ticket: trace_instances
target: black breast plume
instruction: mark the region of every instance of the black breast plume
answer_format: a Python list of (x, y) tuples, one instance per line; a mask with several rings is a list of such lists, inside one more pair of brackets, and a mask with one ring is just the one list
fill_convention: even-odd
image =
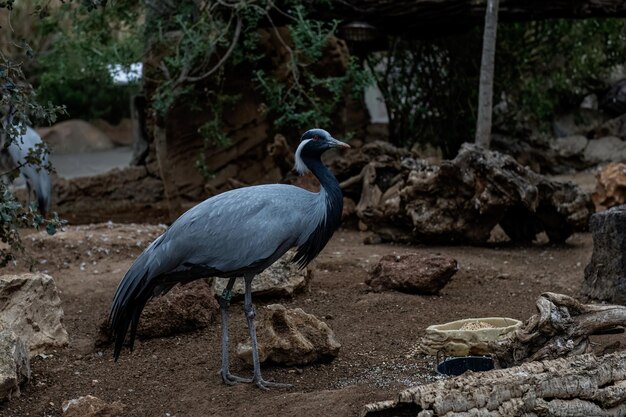
[(328, 242), (341, 223), (341, 218), (343, 207), (343, 196), (338, 182), (334, 176), (322, 163), (318, 158), (304, 159), (307, 166), (318, 179), (323, 190), (326, 194), (325, 208), (326, 212), (325, 217), (315, 229), (305, 243), (298, 247), (292, 262), (297, 263), (300, 268), (304, 268), (308, 264), (318, 255)]

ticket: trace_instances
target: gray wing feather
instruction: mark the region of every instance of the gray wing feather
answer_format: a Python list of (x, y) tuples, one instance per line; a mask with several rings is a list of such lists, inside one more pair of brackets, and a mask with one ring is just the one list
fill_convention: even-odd
[(184, 214), (169, 228), (160, 244), (166, 254), (175, 254), (177, 259), (171, 259), (158, 269), (165, 270), (174, 267), (173, 263), (179, 263), (173, 269), (180, 267), (186, 263), (209, 266), (221, 271), (233, 271), (250, 265), (257, 261), (268, 258), (280, 247), (286, 245), (290, 247), (297, 245), (305, 234), (304, 240), (311, 233), (315, 226), (316, 213), (311, 210), (318, 195), (294, 186), (275, 184), (269, 185), (243, 188), (224, 193), (204, 201)]

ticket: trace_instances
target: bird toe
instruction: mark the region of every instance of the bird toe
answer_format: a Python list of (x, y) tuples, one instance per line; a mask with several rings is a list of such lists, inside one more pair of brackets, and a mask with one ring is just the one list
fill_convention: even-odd
[(234, 375), (229, 372), (223, 372), (221, 371), (219, 372), (224, 382), (228, 385), (235, 385), (239, 383), (249, 383), (253, 382), (253, 378), (245, 378)]
[(273, 382), (264, 380), (265, 379), (260, 378), (260, 379), (255, 380), (256, 385), (260, 388), (264, 390), (270, 390), (268, 389), (273, 388), (286, 389), (291, 388), (294, 386), (292, 384), (282, 383)]

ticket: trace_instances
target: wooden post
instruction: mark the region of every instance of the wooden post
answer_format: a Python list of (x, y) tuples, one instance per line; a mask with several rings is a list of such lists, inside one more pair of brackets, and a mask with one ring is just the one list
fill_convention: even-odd
[(491, 136), (492, 116), (493, 106), (493, 91), (495, 56), (499, 0), (488, 0), (485, 18), (485, 22), (479, 87), (479, 93), (478, 110), (476, 134), (476, 144), (486, 149), (489, 149)]

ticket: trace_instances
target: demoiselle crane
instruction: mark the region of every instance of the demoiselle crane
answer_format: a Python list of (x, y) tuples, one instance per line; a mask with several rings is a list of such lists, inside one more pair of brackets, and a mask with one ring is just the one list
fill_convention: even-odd
[[(342, 192), (336, 179), (321, 161), (321, 155), (330, 148), (346, 148), (350, 146), (335, 139), (324, 129), (313, 129), (304, 133), (295, 154), (295, 168), (301, 175), (310, 170), (317, 178), (321, 186), (320, 192), (314, 193), (292, 185), (278, 184), (251, 186), (228, 191), (210, 198), (192, 208), (179, 217), (163, 234), (151, 243), (135, 261), (118, 285), (110, 310), (109, 330), (114, 340), (114, 356), (117, 361), (130, 326), (129, 345), (132, 350), (140, 315), (147, 301), (170, 290), (174, 285), (212, 276), (230, 279), (219, 300), (222, 320), (222, 363), (220, 373), (224, 382), (231, 385), (240, 382), (253, 382), (261, 388), (290, 386), (264, 380), (261, 375), (254, 318), (256, 314), (251, 298), (251, 285), (254, 277), (273, 263), (293, 247), (297, 248), (293, 261), (303, 268), (319, 254), (340, 224), (343, 202)], [(245, 283), (244, 310), (252, 346), (254, 376), (249, 380), (229, 373), (228, 345), (228, 309), (232, 295), (231, 291), (237, 277), (242, 277)]]
[[(20, 174), (24, 179), (26, 184), (28, 195), (29, 206), (33, 192), (37, 202), (39, 212), (44, 216), (49, 212), (51, 204), (51, 191), (52, 189), (50, 175), (46, 167), (49, 164), (48, 155), (45, 150), (45, 145), (40, 136), (35, 130), (27, 126), (24, 134), (9, 143), (5, 149), (2, 143), (3, 163), (4, 168), (10, 170), (18, 169)], [(32, 154), (36, 155), (40, 160), (39, 164), (32, 164), (29, 157)], [(10, 123), (12, 119), (12, 109), (10, 109), (6, 118), (5, 123)]]

